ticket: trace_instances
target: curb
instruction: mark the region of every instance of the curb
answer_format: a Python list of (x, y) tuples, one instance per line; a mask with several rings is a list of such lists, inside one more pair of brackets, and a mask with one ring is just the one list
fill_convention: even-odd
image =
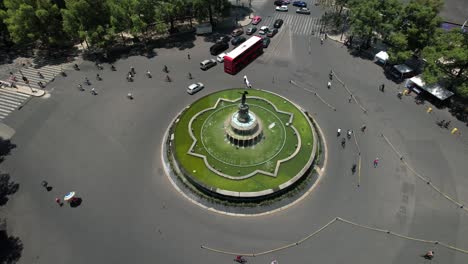
[[(301, 196), (297, 199), (290, 203), (279, 208), (269, 211), (261, 213), (255, 214), (249, 214), (231, 213), (215, 209), (216, 208), (209, 207), (193, 199), (183, 192), (179, 187), (174, 181), (170, 175), (171, 171), (170, 165), (166, 162), (165, 158), (166, 146), (166, 140), (168, 136), (171, 126), (168, 126), (163, 136), (161, 147), (161, 162), (163, 166), (166, 175), (169, 181), (176, 191), (189, 201), (198, 206), (209, 211), (223, 215), (241, 217), (252, 217), (265, 216), (273, 214), (287, 209), (297, 204), (307, 197), (316, 187), (323, 177), (327, 165), (328, 157), (328, 150), (325, 138), (322, 130), (318, 124), (313, 120), (312, 120), (318, 129), (318, 133), (322, 134), (321, 138), (323, 143), (324, 157), (324, 162), (322, 168), (317, 167), (315, 168), (318, 174), (318, 176), (316, 180), (310, 188)], [(170, 124), (173, 124), (178, 117), (184, 110), (181, 110), (172, 120)], [(320, 169), (320, 171), (316, 169)]]

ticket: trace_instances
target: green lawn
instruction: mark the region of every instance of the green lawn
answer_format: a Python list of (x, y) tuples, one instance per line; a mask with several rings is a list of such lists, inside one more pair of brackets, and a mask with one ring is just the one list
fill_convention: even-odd
[[(291, 103), (276, 95), (264, 91), (250, 90), (247, 100), (251, 110), (262, 120), (265, 139), (253, 147), (238, 149), (225, 141), (224, 126), (224, 120), (237, 110), (238, 103), (223, 102), (217, 109), (200, 114), (192, 124), (193, 131), (198, 141), (194, 151), (207, 156), (209, 164), (224, 173), (234, 176), (247, 174), (258, 169), (272, 172), (276, 168), (276, 161), (289, 156), (293, 153), (298, 141), (293, 129), (284, 125), (289, 121), (290, 116), (276, 111), (273, 106), (262, 100), (257, 100), (249, 97), (258, 96), (266, 99), (273, 103), (279, 110), (294, 113), (293, 124), (299, 132), (302, 142), (301, 149), (294, 159), (281, 164), (279, 171), (276, 177), (267, 176), (259, 173), (247, 179), (241, 180), (231, 180), (218, 175), (207, 168), (204, 163), (202, 158), (196, 157), (187, 153), (193, 141), (189, 135), (189, 123), (192, 117), (196, 115), (201, 111), (214, 106), (219, 97), (231, 100), (240, 99), (242, 89), (231, 89), (211, 94), (193, 103), (181, 116), (175, 127), (175, 155), (180, 165), (190, 172), (199, 182), (225, 190), (252, 192), (273, 188), (287, 181), (301, 170), (309, 159), (312, 152), (313, 144), (312, 131), (308, 121), (301, 111)], [(276, 123), (273, 128), (269, 129), (270, 123)]]

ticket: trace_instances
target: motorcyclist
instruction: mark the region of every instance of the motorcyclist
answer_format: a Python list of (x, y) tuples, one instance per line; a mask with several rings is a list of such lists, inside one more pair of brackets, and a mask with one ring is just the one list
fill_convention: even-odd
[(433, 251), (429, 251), (424, 255), (424, 259), (425, 258), (430, 260), (434, 258), (434, 256), (435, 252)]

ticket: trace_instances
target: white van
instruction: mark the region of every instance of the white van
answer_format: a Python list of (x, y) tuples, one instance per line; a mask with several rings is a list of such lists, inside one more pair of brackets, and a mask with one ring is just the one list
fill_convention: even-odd
[(209, 60), (205, 60), (200, 63), (200, 67), (202, 70), (206, 70), (216, 65), (217, 64), (215, 60), (213, 59), (207, 59)]

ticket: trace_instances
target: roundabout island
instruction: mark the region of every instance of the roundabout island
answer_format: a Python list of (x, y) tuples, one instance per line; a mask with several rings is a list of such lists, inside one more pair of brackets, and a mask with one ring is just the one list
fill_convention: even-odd
[(311, 176), (319, 143), (312, 121), (304, 111), (291, 101), (277, 94), (262, 90), (229, 89), (210, 94), (196, 101), (184, 109), (171, 125), (166, 142), (166, 154), (173, 173), (193, 192), (219, 200), (232, 202), (253, 203), (279, 197), (295, 189), (306, 179)]

